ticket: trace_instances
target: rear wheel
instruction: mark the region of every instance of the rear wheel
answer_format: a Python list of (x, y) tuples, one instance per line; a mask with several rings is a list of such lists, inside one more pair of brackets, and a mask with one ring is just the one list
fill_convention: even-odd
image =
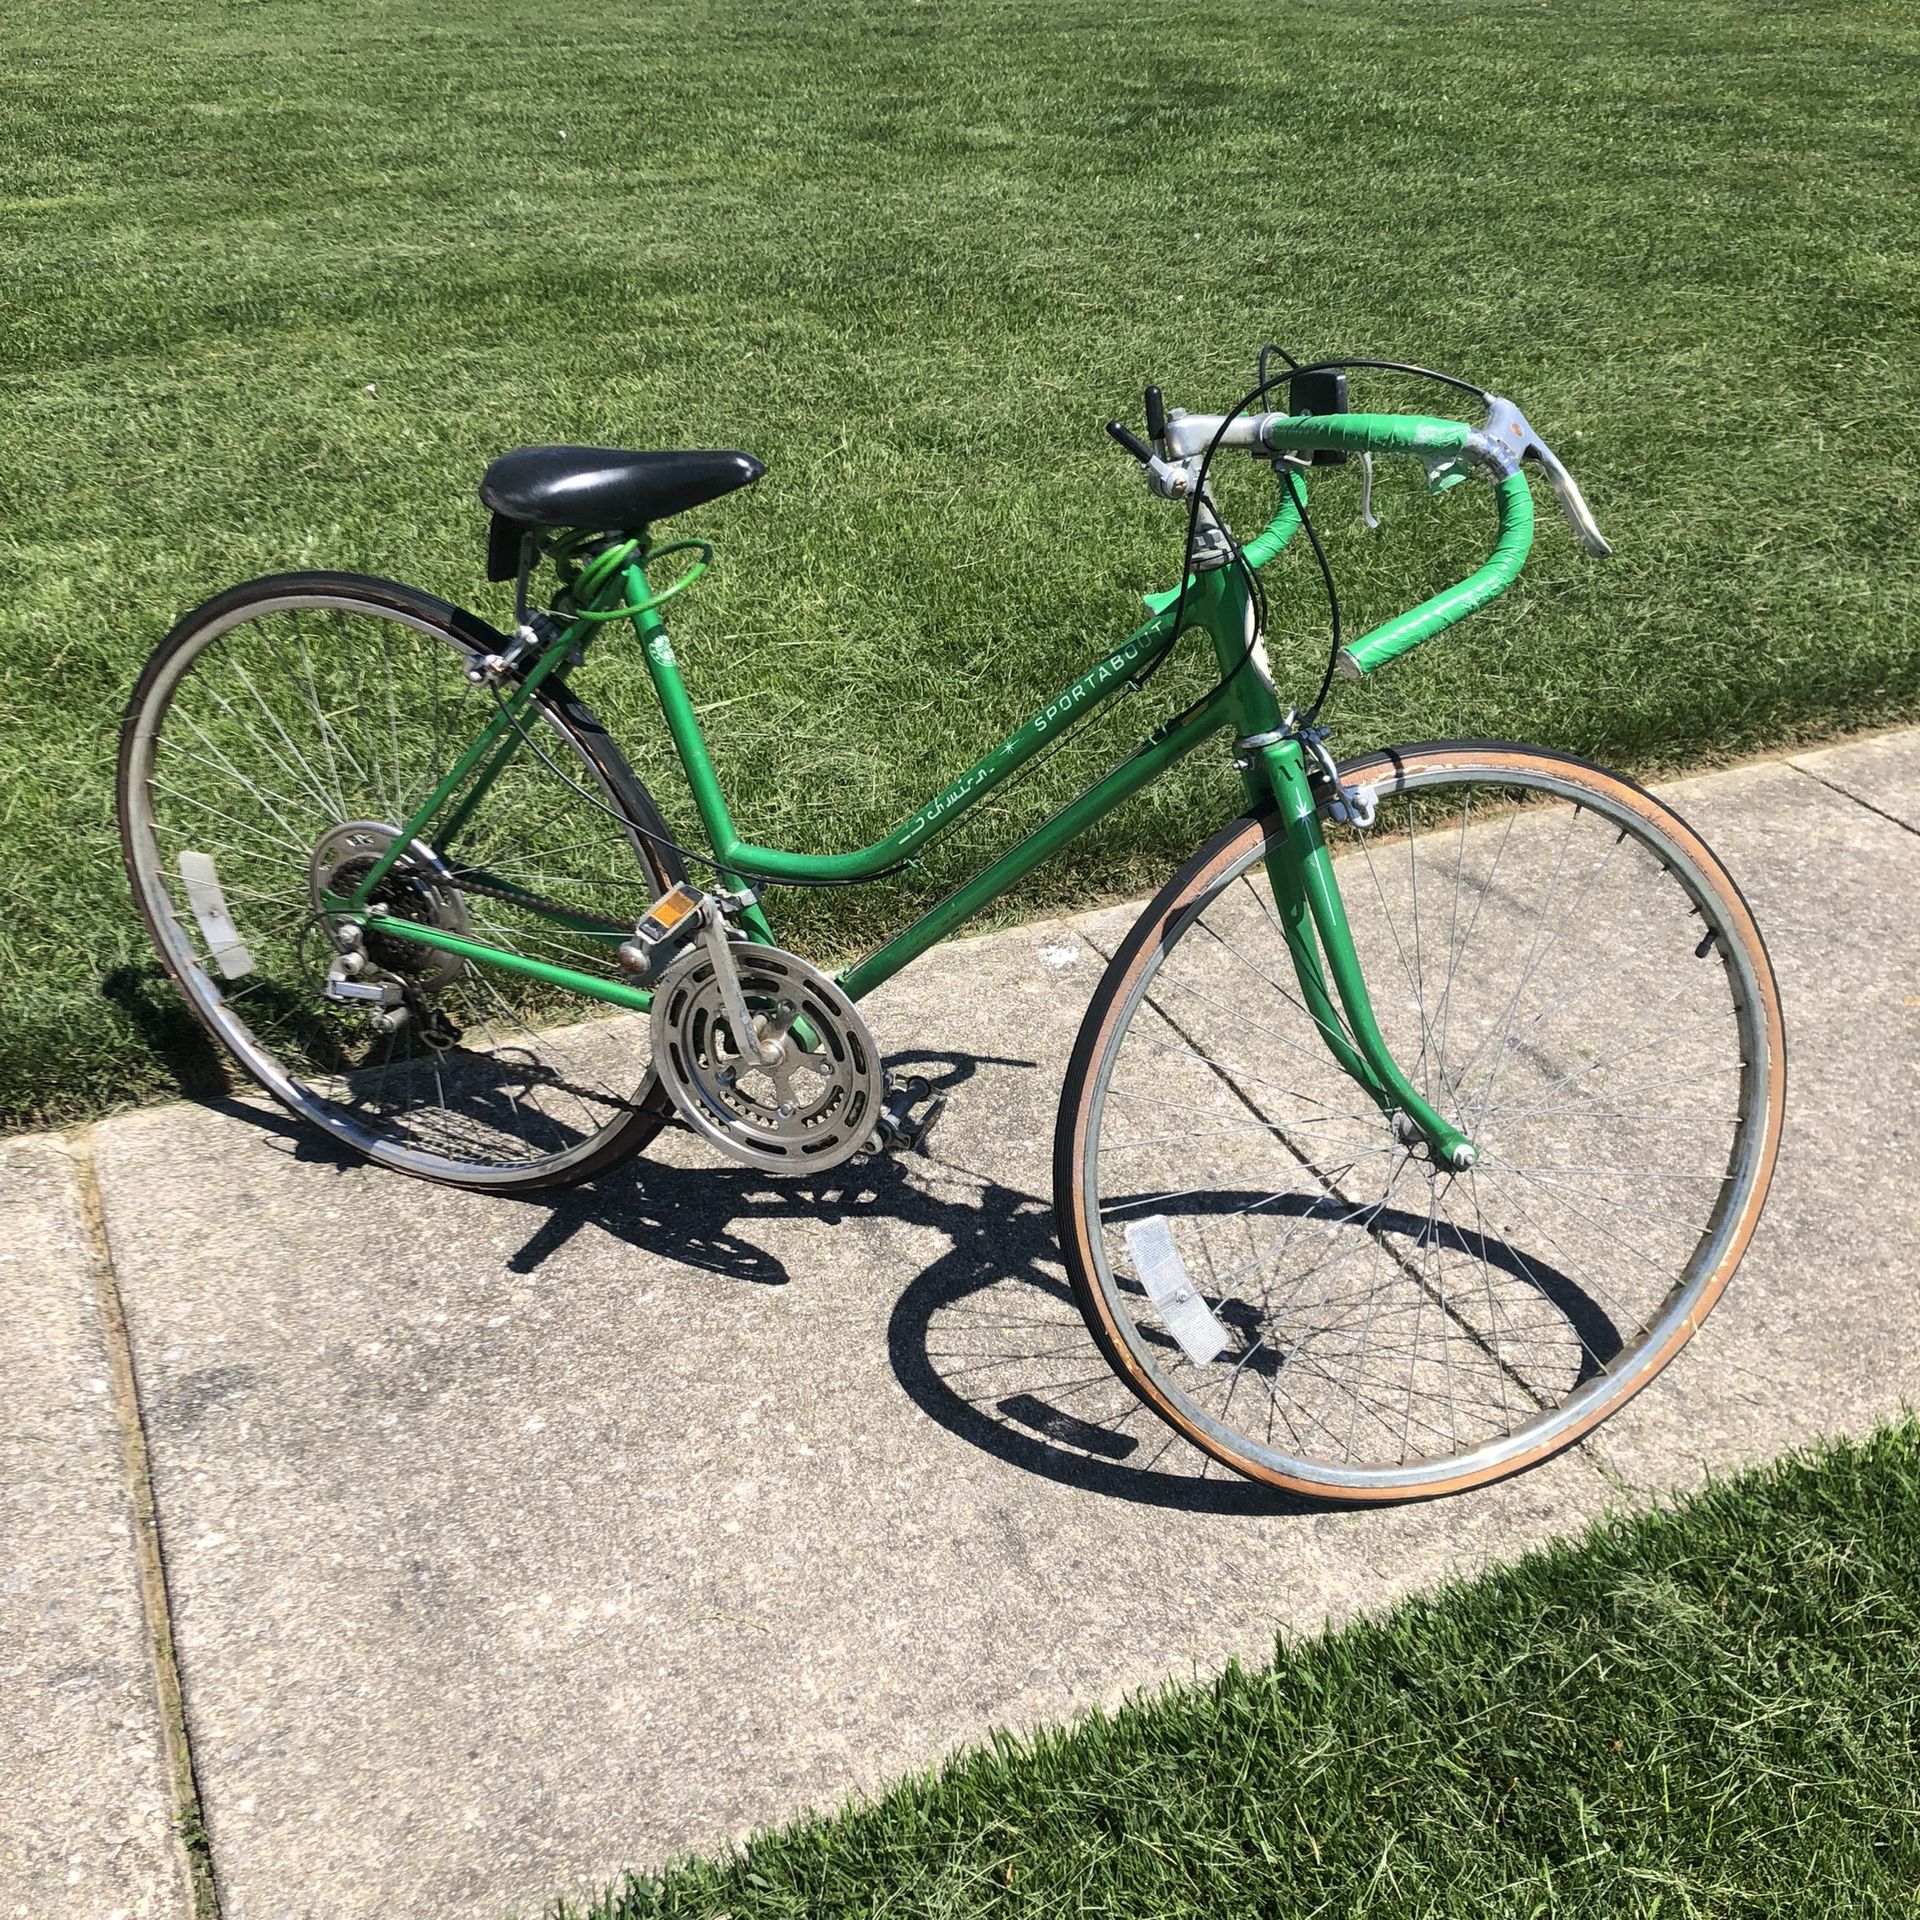
[(1753, 916), (1715, 856), (1675, 814), (1631, 783), (1574, 759), (1520, 746), (1432, 744), (1375, 756), (1344, 770), (1379, 793), (1373, 828), (1329, 836), (1382, 1033), (1418, 1090), (1474, 1142), (1473, 1168), (1444, 1168), (1336, 1067), (1303, 1005), (1264, 869), (1274, 818), (1238, 821), (1202, 851), (1145, 912), (1117, 953), (1089, 1009), (1064, 1087), (1055, 1156), (1056, 1202), (1069, 1273), (1087, 1322), (1116, 1372), (1179, 1432), (1247, 1476), (1319, 1498), (1364, 1502), (1442, 1493), (1490, 1481), (1547, 1458), (1626, 1402), (1679, 1350), (1724, 1289), (1755, 1228), (1777, 1153), (1784, 1096), (1784, 1043), (1776, 985)]
[[(346, 574), (278, 576), (237, 586), (185, 617), (151, 657), (128, 706), (120, 751), (119, 804), (124, 856), (142, 914), (162, 959), (195, 1013), (248, 1072), (291, 1109), (377, 1162), (422, 1177), (494, 1191), (560, 1185), (590, 1177), (646, 1144), (671, 1113), (650, 1073), (646, 1018), (608, 1018), (604, 1003), (380, 934), (370, 922), (358, 978), (391, 1004), (329, 997), (335, 944), (319, 903), (365, 874), (495, 711), (493, 696), (466, 678), (469, 666), (507, 643), (475, 617), (405, 586)], [(677, 876), (654, 804), (588, 710), (552, 678), (533, 699), (522, 743), (449, 844), (409, 844), (376, 891), (386, 911), (540, 960), (605, 973), (622, 930)], [(564, 905), (581, 923), (570, 926), (531, 910), (529, 895)]]

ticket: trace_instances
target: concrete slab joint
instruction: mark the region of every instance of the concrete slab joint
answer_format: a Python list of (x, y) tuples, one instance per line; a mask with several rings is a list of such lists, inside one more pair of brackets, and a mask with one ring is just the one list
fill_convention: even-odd
[(113, 1354), (100, 1309), (95, 1254), (67, 1141), (39, 1137), (0, 1144), (0, 1474), (0, 1724), (0, 1913), (15, 1920), (67, 1920), (79, 1914), (166, 1920), (194, 1911), (187, 1859), (177, 1830), (163, 1709), (151, 1656), (137, 1521), (130, 1494)]

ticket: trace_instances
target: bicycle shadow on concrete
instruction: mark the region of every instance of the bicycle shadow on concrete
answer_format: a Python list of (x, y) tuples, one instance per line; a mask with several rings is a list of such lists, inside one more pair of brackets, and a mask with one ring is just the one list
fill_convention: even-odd
[(100, 997), (113, 1006), (167, 1070), (182, 1095), (203, 1104), (220, 1106), (233, 1081), (226, 1057), (181, 1000), (178, 990), (158, 961), (146, 960), (118, 964), (105, 974), (99, 986)]
[[(1115, 1377), (1085, 1328), (1061, 1265), (1051, 1203), (953, 1159), (882, 1154), (816, 1177), (773, 1178), (734, 1166), (680, 1167), (646, 1156), (580, 1187), (511, 1199), (534, 1219), (526, 1238), (505, 1260), (510, 1272), (533, 1274), (589, 1227), (634, 1247), (746, 1284), (780, 1286), (794, 1280), (784, 1263), (754, 1241), (756, 1224), (797, 1222), (825, 1227), (857, 1219), (889, 1220), (934, 1232), (947, 1249), (906, 1282), (887, 1322), (888, 1361), (901, 1387), (923, 1413), (972, 1446), (1026, 1472), (1082, 1491), (1176, 1510), (1236, 1516), (1303, 1515), (1342, 1509), (1254, 1484), (1228, 1472), (1170, 1430)], [(1597, 1302), (1565, 1276), (1491, 1242), (1471, 1246), (1455, 1229), (1443, 1228), (1458, 1251), (1520, 1273), (1565, 1316), (1593, 1366), (1618, 1349), (1620, 1337)], [(202, 1102), (274, 1136), (296, 1160), (358, 1172), (368, 1163), (274, 1106), (229, 1096)], [(983, 1065), (1026, 1069), (1032, 1062), (924, 1051), (889, 1061), (951, 1095)], [(1371, 1229), (1416, 1241), (1430, 1229), (1424, 1216), (1380, 1213)], [(1205, 1208), (1228, 1214), (1266, 1196), (1226, 1193), (1206, 1197)], [(1333, 1204), (1301, 1195), (1269, 1209), (1311, 1217)]]

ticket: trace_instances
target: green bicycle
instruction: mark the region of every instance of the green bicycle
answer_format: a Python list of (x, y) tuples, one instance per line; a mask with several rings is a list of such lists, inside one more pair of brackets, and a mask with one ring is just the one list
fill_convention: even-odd
[[(1059, 1239), (1076, 1300), (1108, 1364), (1173, 1429), (1245, 1476), (1323, 1500), (1384, 1501), (1458, 1490), (1523, 1469), (1571, 1443), (1651, 1380), (1723, 1291), (1757, 1224), (1780, 1143), (1785, 1073), (1780, 999), (1755, 919), (1716, 856), (1673, 811), (1629, 781), (1561, 753), (1490, 741), (1433, 741), (1335, 763), (1318, 717), (1336, 672), (1365, 675), (1488, 603), (1520, 573), (1534, 533), (1526, 464), (1543, 469), (1587, 549), (1608, 551), (1573, 480), (1513, 404), (1467, 382), (1386, 361), (1327, 361), (1269, 376), (1264, 352), (1257, 386), (1229, 413), (1188, 414), (1147, 393), (1147, 437), (1108, 425), (1186, 522), (1185, 566), (1140, 627), (883, 839), (847, 853), (796, 854), (743, 839), (723, 795), (661, 611), (711, 559), (703, 541), (656, 542), (648, 529), (761, 477), (745, 453), (524, 448), (493, 463), (480, 490), (493, 515), (488, 577), (516, 585), (511, 634), (410, 587), (345, 573), (288, 573), (235, 586), (183, 618), (149, 660), (125, 712), (118, 793), (125, 859), (145, 925), (194, 1013), (268, 1092), (351, 1148), (397, 1171), (492, 1192), (553, 1187), (604, 1173), (675, 1122), (748, 1167), (817, 1175), (863, 1153), (923, 1144), (938, 1104), (924, 1081), (891, 1082), (859, 1001), (1204, 741), (1229, 737), (1247, 801), (1143, 910), (1094, 992), (1063, 1086), (1053, 1167)], [(1101, 703), (1150, 675), (1191, 634), (1213, 651), (1215, 683), (1064, 809), (867, 957), (830, 974), (779, 946), (766, 901), (777, 888), (869, 882), (895, 870)], [(1337, 593), (1306, 503), (1311, 471), (1388, 453), (1417, 459), (1435, 492), (1476, 477), (1492, 483), (1500, 528), (1491, 556), (1471, 577), (1357, 639), (1341, 640)], [(607, 625), (632, 625), (707, 844), (684, 846), (568, 679)], [(1335, 632), (1319, 694), (1304, 710), (1282, 708), (1262, 642), (1262, 573), (1304, 528), (1326, 581)], [(1479, 396), (1485, 422), (1348, 410), (1352, 367), (1424, 375)], [(1278, 509), (1244, 544), (1223, 523), (1209, 475), (1228, 449), (1272, 464)]]

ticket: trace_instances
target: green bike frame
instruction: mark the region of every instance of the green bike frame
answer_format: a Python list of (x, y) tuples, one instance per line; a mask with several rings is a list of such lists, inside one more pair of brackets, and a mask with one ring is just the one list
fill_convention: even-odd
[[(1194, 627), (1206, 633), (1221, 673), (1210, 694), (1154, 731), (1127, 760), (878, 949), (837, 976), (850, 998), (864, 997), (1218, 732), (1234, 733), (1249, 806), (1278, 817), (1266, 861), (1282, 928), (1304, 1002), (1336, 1060), (1384, 1111), (1402, 1113), (1444, 1166), (1471, 1164), (1471, 1143), (1418, 1093), (1389, 1052), (1377, 1025), (1320, 822), (1321, 804), (1301, 739), (1285, 722), (1253, 634), (1247, 578), (1238, 564), (1194, 572), (1184, 589), (1149, 597), (1150, 619), (880, 841), (848, 852), (814, 855), (761, 847), (738, 833), (658, 606), (673, 590), (653, 590), (645, 568), (662, 553), (638, 538), (613, 544), (569, 584), (573, 616), (524, 669), (489, 721), (349, 897), (328, 900), (332, 912), (376, 918), (383, 933), (636, 1011), (652, 1005), (646, 987), (542, 961), (389, 914), (370, 901), (388, 866), (416, 839), (446, 853), (487, 789), (519, 745), (532, 694), (610, 619), (630, 619), (707, 840), (732, 889), (749, 893), (770, 882), (867, 882), (894, 870), (1027, 763), (1064, 728), (1131, 685), (1144, 668)], [(1492, 556), (1473, 576), (1343, 648), (1342, 667), (1363, 674), (1483, 606), (1516, 578), (1531, 546), (1533, 515), (1526, 480), (1517, 473), (1499, 482), (1500, 534)], [(1459, 423), (1406, 416), (1334, 415), (1288, 422), (1283, 451), (1324, 447), (1442, 454), (1459, 449), (1469, 430)], [(1250, 569), (1282, 553), (1300, 526), (1305, 476), (1289, 470), (1278, 514), (1241, 554)], [(624, 939), (632, 929), (525, 897), (525, 907), (591, 938)], [(741, 916), (758, 939), (776, 941), (757, 900)]]

